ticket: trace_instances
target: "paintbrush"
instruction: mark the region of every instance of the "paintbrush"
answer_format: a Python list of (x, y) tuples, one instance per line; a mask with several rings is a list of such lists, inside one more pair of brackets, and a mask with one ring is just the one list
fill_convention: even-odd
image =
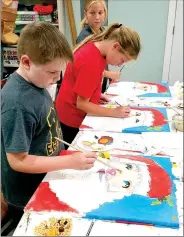
[(121, 107), (122, 105), (116, 101), (114, 102)]
[[(122, 170), (119, 169), (111, 164), (104, 161), (98, 157), (97, 156), (97, 161), (103, 164), (104, 165), (109, 167), (110, 168), (115, 169), (121, 173), (122, 173)], [(68, 143), (65, 141), (63, 141), (63, 140), (56, 137), (55, 138), (55, 139), (68, 146), (80, 152), (84, 152), (84, 150), (78, 148), (73, 145)]]
[(120, 72), (121, 72), (125, 65), (124, 64), (120, 70)]
[[(120, 106), (118, 107), (125, 107), (125, 106), (129, 107), (129, 105), (122, 105), (116, 101), (113, 101), (118, 105)], [(127, 117), (131, 117), (136, 115), (130, 115)]]
[(183, 115), (182, 114), (178, 112), (175, 108), (171, 107), (168, 107), (171, 109), (179, 115)]
[(116, 101), (114, 101), (115, 103), (121, 107), (129, 107), (129, 104), (125, 105), (127, 104), (123, 104), (123, 105), (119, 103)]
[(171, 122), (174, 123), (172, 122), (177, 123), (184, 123), (184, 121), (178, 120), (163, 120), (167, 122)]

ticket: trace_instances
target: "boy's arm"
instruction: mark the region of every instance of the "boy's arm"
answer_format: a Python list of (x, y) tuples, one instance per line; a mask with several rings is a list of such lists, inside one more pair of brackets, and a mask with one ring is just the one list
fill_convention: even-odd
[(96, 154), (91, 152), (85, 153), (80, 153), (78, 152), (74, 154), (65, 156), (57, 156), (53, 157), (30, 155), (29, 152), (30, 148), (35, 132), (36, 125), (36, 121), (33, 116), (26, 112), (19, 109), (12, 109), (2, 114), (2, 140), (9, 164), (13, 170), (20, 172), (27, 173), (44, 173), (57, 170), (64, 169), (88, 169), (92, 167), (96, 159)]
[(59, 156), (50, 157), (44, 156), (29, 155), (29, 154), (25, 152), (23, 153), (6, 153), (9, 164), (13, 170), (17, 171), (18, 172), (35, 174), (33, 173), (46, 173), (51, 171), (55, 171), (65, 169), (74, 169), (81, 170), (88, 169), (92, 167), (96, 159), (96, 154), (92, 152), (87, 152), (85, 153), (77, 152), (71, 155)]

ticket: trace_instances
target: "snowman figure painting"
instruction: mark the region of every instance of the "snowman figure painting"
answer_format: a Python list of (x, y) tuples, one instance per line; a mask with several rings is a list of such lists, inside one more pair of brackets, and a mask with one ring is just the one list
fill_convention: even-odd
[[(26, 210), (37, 211), (56, 211), (67, 212), (74, 216), (83, 217), (90, 219), (97, 219), (119, 221), (124, 221), (153, 224), (157, 224), (163, 226), (177, 227), (178, 225), (177, 211), (174, 185), (172, 181), (172, 173), (168, 173), (162, 166), (153, 159), (137, 156), (113, 155), (111, 162), (123, 171), (121, 173), (113, 169), (106, 169), (105, 165), (99, 172), (87, 171), (73, 171), (66, 173), (62, 173), (59, 180), (51, 180), (48, 182), (42, 182), (38, 188), (35, 194), (27, 205)], [(170, 160), (160, 158), (161, 162), (166, 166), (170, 167)]]
[(168, 123), (167, 112), (165, 108), (142, 107), (141, 107), (131, 107), (130, 116), (126, 118), (113, 118), (97, 117), (94, 120), (93, 116), (86, 116), (82, 123), (80, 127), (81, 130), (94, 130), (99, 131), (120, 132), (129, 132), (133, 133), (148, 132), (168, 132), (170, 131), (170, 127)]
[(170, 129), (167, 120), (167, 116), (166, 112), (164, 108), (135, 107), (131, 107), (130, 117), (123, 119), (122, 126), (123, 124), (122, 130), (125, 131), (132, 131), (132, 132), (136, 130), (136, 131), (145, 132), (150, 131), (148, 132), (155, 131), (170, 131)]
[(162, 83), (145, 82), (138, 82), (134, 84), (133, 89), (134, 90), (136, 95), (139, 96), (144, 96), (148, 97), (157, 94), (157, 96), (162, 96), (171, 97), (171, 95), (168, 86), (163, 83), (161, 84)]
[(123, 98), (128, 98), (137, 96), (140, 97), (171, 97), (170, 89), (169, 88), (168, 83), (164, 83), (144, 82), (114, 82), (116, 83), (111, 83), (109, 88), (108, 89), (107, 94), (112, 97), (119, 96), (120, 96)]
[[(123, 191), (127, 195), (137, 194), (150, 197), (151, 198), (156, 198), (160, 200), (165, 200), (165, 198), (171, 194), (172, 190), (172, 184), (170, 176), (168, 174), (162, 167), (152, 160), (141, 156), (130, 156), (118, 154), (113, 154), (112, 157), (115, 157), (115, 160), (119, 159), (118, 161), (119, 163), (118, 168), (122, 170), (121, 173), (114, 169), (109, 169), (106, 173), (106, 177), (108, 185), (108, 191), (119, 192)], [(160, 180), (164, 180), (163, 182)]]

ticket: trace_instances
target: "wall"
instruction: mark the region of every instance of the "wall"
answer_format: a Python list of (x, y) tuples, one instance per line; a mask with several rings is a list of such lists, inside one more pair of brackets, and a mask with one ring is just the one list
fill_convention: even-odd
[(142, 44), (142, 51), (139, 58), (136, 62), (130, 63), (123, 70), (121, 80), (132, 81), (148, 81), (161, 82), (162, 78), (162, 72), (164, 55), (167, 24), (168, 13), (169, 1), (161, 0), (121, 0), (109, 0), (109, 23), (117, 21), (134, 29), (139, 33), (141, 38)]
[(174, 33), (173, 42), (172, 52), (170, 65), (169, 80), (169, 84), (172, 85), (177, 81), (183, 82), (183, 0), (178, 0), (177, 3), (176, 15), (175, 24), (175, 29)]
[[(79, 34), (80, 30), (81, 15), (80, 4), (80, 0), (72, 0), (72, 4), (74, 13), (75, 21), (77, 31), (77, 35)], [(64, 4), (65, 6), (64, 10), (65, 22), (65, 35), (67, 39), (71, 46), (72, 46), (72, 39), (71, 37), (69, 24), (68, 19), (66, 8), (66, 4)]]
[[(108, 20), (109, 24), (117, 21), (125, 25), (127, 25), (135, 29), (140, 34), (142, 42), (142, 50), (141, 54), (139, 58), (136, 62), (132, 62), (127, 65), (123, 70), (121, 80), (128, 81), (148, 81), (161, 82), (162, 78), (163, 64), (164, 55), (167, 24), (169, 1), (163, 0), (108, 0)], [(77, 31), (78, 34), (80, 30), (80, 0), (72, 0), (73, 8), (75, 11), (75, 16)], [(65, 29), (65, 34), (71, 45), (70, 29), (69, 28), (68, 21), (66, 20)], [(120, 70), (117, 68), (113, 68), (113, 70)], [(66, 19), (66, 13), (65, 14), (65, 20)]]

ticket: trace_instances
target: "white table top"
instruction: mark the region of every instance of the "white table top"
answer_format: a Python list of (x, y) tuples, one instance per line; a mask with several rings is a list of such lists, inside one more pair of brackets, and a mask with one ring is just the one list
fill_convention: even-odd
[[(94, 221), (72, 217), (73, 225), (72, 236), (136, 236), (175, 236), (183, 236), (183, 202), (182, 204), (183, 196), (183, 182), (179, 181), (175, 181), (178, 190), (176, 194), (179, 198), (178, 199), (178, 208), (180, 227), (178, 230), (167, 228), (160, 228), (148, 226), (140, 225), (130, 225), (126, 224), (103, 221)], [(61, 214), (56, 212), (48, 213), (34, 213), (34, 212), (30, 214), (25, 213), (22, 218), (14, 233), (14, 236), (29, 236), (33, 235), (33, 227), (37, 224), (53, 215), (57, 216)], [(181, 143), (175, 143), (171, 142), (167, 144), (169, 145), (168, 149), (163, 150), (168, 152), (172, 156), (171, 161), (176, 163), (175, 169), (173, 168), (174, 173), (177, 177), (182, 178), (183, 176), (183, 153)], [(155, 133), (154, 137), (152, 133), (139, 135), (143, 138), (143, 142), (148, 148), (151, 144), (157, 146), (161, 149), (158, 144), (156, 137), (160, 135)], [(164, 132), (161, 136), (163, 141), (166, 136), (168, 140), (170, 135), (172, 141), (176, 140), (176, 138), (181, 140), (181, 133), (175, 130), (170, 123), (171, 128), (171, 132), (164, 135)], [(55, 180), (60, 179), (60, 170), (55, 172), (49, 172), (45, 177), (44, 181)], [(167, 111), (170, 120), (177, 112), (169, 108)], [(74, 145), (77, 145), (77, 141), (79, 137), (83, 135), (86, 132), (80, 131), (73, 142)], [(181, 109), (177, 111), (181, 114)], [(151, 153), (155, 151), (150, 150)], [(27, 224), (29, 220), (29, 226)]]

